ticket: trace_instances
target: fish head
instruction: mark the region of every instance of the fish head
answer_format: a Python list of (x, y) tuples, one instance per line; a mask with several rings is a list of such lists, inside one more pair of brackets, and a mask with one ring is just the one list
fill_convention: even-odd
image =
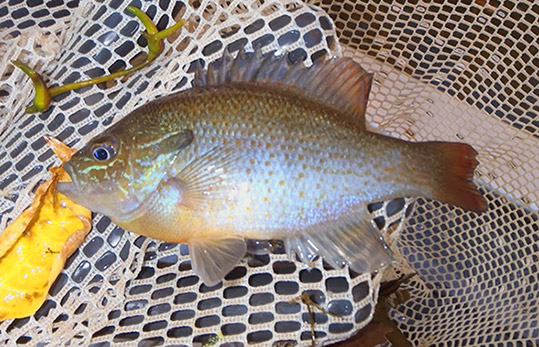
[(159, 184), (167, 175), (179, 151), (189, 145), (193, 140), (193, 134), (189, 129), (166, 134), (154, 132), (150, 129), (129, 134), (118, 124), (106, 132), (94, 138), (80, 150), (67, 162), (63, 166), (71, 178), (72, 182), (59, 182), (57, 187), (58, 191), (77, 203), (91, 210), (108, 216), (116, 222), (129, 220), (139, 215), (144, 202), (156, 191)]
[(131, 192), (129, 180), (129, 170), (128, 157), (129, 146), (124, 144), (114, 133), (105, 133), (94, 138), (85, 146), (72, 156), (71, 160), (62, 165), (71, 178), (71, 182), (59, 182), (57, 187), (58, 191), (77, 203), (93, 211), (113, 217), (134, 211), (140, 203)]

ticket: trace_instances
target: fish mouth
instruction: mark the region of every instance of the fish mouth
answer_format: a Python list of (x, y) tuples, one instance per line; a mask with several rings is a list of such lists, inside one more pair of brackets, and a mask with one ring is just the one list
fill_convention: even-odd
[(139, 209), (141, 202), (137, 199), (136, 195), (123, 196), (119, 195), (114, 186), (107, 182), (93, 183), (76, 180), (76, 176), (70, 166), (66, 166), (65, 169), (73, 180), (72, 182), (62, 181), (58, 182), (56, 188), (58, 192), (64, 195), (69, 199), (78, 204), (94, 212), (100, 213), (109, 217), (117, 222), (132, 218), (140, 212)]
[[(69, 162), (65, 162), (67, 163), (63, 164), (63, 169), (66, 171), (70, 178), (72, 182), (72, 183), (76, 184), (76, 182), (78, 182), (75, 171), (72, 165), (71, 166)], [(59, 183), (61, 183), (60, 181)]]
[(73, 201), (77, 202), (77, 197), (80, 190), (80, 185), (76, 183), (78, 182), (73, 166), (67, 162), (62, 166), (69, 176), (72, 182), (65, 181), (61, 181), (57, 183), (56, 190), (60, 193), (66, 196)]
[(63, 165), (63, 169), (67, 172), (72, 182), (66, 181), (57, 182), (56, 190), (78, 204), (90, 208), (94, 206), (93, 200), (98, 196), (106, 192), (102, 189), (104, 185), (98, 185), (91, 183), (82, 181), (78, 176), (74, 166), (68, 162)]
[(82, 201), (81, 197), (83, 193), (80, 186), (75, 183), (71, 182), (69, 182), (61, 181), (57, 183), (56, 190), (60, 193), (66, 196), (70, 199), (77, 203), (84, 205), (85, 204), (80, 201)]
[(57, 183), (57, 191), (76, 203), (90, 209), (91, 211), (100, 213), (112, 217), (117, 215), (122, 210), (118, 210), (119, 205), (118, 202), (118, 198), (112, 190), (106, 191), (99, 188), (103, 188), (94, 184), (83, 184), (63, 181)]

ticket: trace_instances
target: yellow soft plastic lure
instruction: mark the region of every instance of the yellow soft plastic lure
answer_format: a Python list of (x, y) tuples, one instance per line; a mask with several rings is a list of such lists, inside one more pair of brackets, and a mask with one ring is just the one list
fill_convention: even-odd
[[(26, 210), (0, 234), (0, 320), (25, 317), (35, 313), (45, 300), (48, 292), (64, 265), (66, 260), (80, 245), (91, 228), (91, 212), (87, 209), (74, 203), (56, 190), (57, 181), (68, 181), (69, 177), (62, 167), (51, 168), (52, 177), (40, 186), (36, 191), (35, 198), (30, 207)], [(73, 153), (71, 149), (55, 139), (47, 138), (50, 145), (63, 162), (69, 159)]]

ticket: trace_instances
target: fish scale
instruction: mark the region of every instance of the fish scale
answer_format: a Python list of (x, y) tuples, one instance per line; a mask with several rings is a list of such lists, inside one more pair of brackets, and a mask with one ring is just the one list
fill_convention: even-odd
[[(364, 151), (368, 146), (362, 144), (356, 130), (333, 118), (334, 109), (317, 111), (310, 106), (313, 101), (303, 101), (294, 96), (282, 95), (277, 91), (259, 89), (255, 92), (246, 91), (243, 86), (196, 91), (184, 98), (170, 98), (146, 111), (151, 118), (163, 113), (174, 119), (173, 123), (192, 129), (195, 134), (195, 142), (192, 150), (181, 151), (177, 161), (178, 171), (189, 162), (218, 145), (238, 139), (246, 141), (239, 149), (243, 157), (236, 164), (234, 182), (228, 182), (235, 187), (247, 182), (249, 191), (211, 211), (200, 215), (201, 220), (214, 220), (214, 225), (230, 228), (251, 238), (281, 237), (287, 232), (304, 229), (330, 217), (335, 218), (361, 202), (372, 201), (373, 196), (381, 197), (384, 193), (383, 187), (379, 193), (367, 188), (375, 183), (374, 177), (381, 177), (383, 173), (372, 175), (361, 175), (366, 164), (374, 172), (381, 169), (380, 162)], [(197, 113), (199, 106), (206, 110), (206, 104), (212, 104), (211, 112)], [(254, 113), (250, 120), (244, 117), (249, 111)], [(366, 156), (372, 159), (366, 162), (358, 159)], [(279, 105), (279, 112), (275, 112), (275, 105)], [(232, 222), (227, 216), (233, 213)], [(133, 122), (137, 123), (137, 117), (132, 117)], [(262, 139), (259, 134), (266, 134)], [(202, 221), (196, 223), (198, 228)]]
[(332, 59), (309, 68), (294, 66), (286, 68), (286, 58), (260, 59), (259, 55), (240, 52), (234, 60), (226, 54), (217, 66), (211, 65), (206, 75), (198, 73), (193, 88), (151, 102), (135, 110), (87, 144), (65, 166), (74, 182), (58, 185), (61, 192), (90, 209), (107, 215), (120, 226), (137, 233), (169, 242), (188, 243), (194, 269), (207, 285), (218, 283), (246, 253), (245, 239), (283, 239), (288, 252), (308, 262), (319, 254), (332, 266), (348, 265), (357, 272), (375, 271), (391, 262), (391, 256), (378, 231), (373, 227), (366, 207), (369, 203), (399, 197), (425, 196), (477, 211), (487, 206), (470, 181), (476, 164), (474, 150), (464, 143), (412, 143), (368, 132), (365, 128), (364, 117), (372, 77), (351, 59), (343, 58)]

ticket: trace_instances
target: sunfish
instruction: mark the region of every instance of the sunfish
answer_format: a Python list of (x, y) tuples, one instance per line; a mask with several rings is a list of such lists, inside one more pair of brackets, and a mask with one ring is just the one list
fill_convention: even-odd
[(64, 165), (73, 182), (58, 184), (58, 190), (79, 204), (110, 217), (113, 222), (127, 230), (168, 242), (188, 244), (194, 272), (208, 285), (217, 284), (245, 256), (247, 239), (282, 239), (289, 254), (295, 253), (302, 261), (312, 261), (318, 254), (335, 268), (347, 265), (357, 273), (373, 272), (392, 262), (392, 254), (371, 222), (367, 207), (369, 203), (401, 197), (426, 197), (477, 212), (485, 210), (487, 205), (472, 183), (472, 175), (477, 163), (475, 150), (467, 144), (443, 142), (413, 143), (369, 132), (365, 125), (365, 111), (373, 77), (351, 58), (334, 58), (318, 62), (307, 68), (301, 64), (289, 65), (286, 55), (278, 56), (240, 51), (235, 59), (229, 53), (196, 74), (192, 88), (150, 102), (135, 110), (89, 142)]

